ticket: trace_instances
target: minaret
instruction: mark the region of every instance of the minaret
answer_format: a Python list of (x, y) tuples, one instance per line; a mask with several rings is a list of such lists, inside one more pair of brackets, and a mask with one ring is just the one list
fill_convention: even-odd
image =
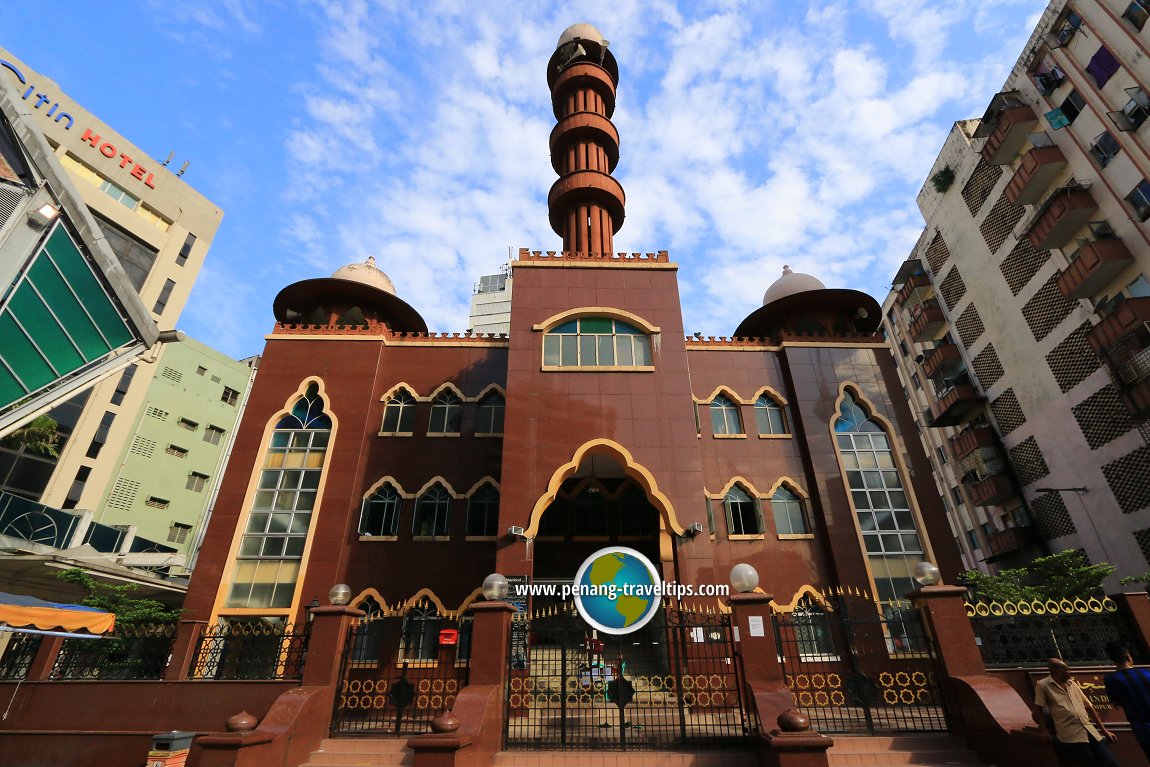
[(605, 40), (596, 28), (588, 24), (575, 24), (564, 31), (548, 64), (547, 77), (557, 124), (551, 132), (550, 145), (552, 165), (560, 177), (553, 185), (548, 196), (549, 218), (553, 230), (563, 238), (563, 250), (571, 253), (609, 254), (613, 253), (613, 235), (623, 224), (625, 196), (621, 185), (610, 175), (619, 160), (619, 139), (617, 130), (610, 120), (614, 110), (618, 68)]

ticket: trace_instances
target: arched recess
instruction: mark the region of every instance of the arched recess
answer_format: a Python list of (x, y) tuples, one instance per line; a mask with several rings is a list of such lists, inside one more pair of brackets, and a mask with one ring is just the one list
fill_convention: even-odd
[(500, 483), (490, 476), (488, 474), (476, 482), (463, 496), (469, 498), (475, 494), (479, 489), (485, 485), (488, 485), (497, 491), (501, 490)]
[(749, 402), (753, 404), (758, 401), (760, 396), (765, 396), (773, 400), (780, 405), (785, 406), (789, 404), (786, 398), (771, 386), (763, 386), (753, 394)]
[(763, 497), (769, 500), (780, 487), (785, 487), (793, 492), (805, 501), (809, 499), (809, 494), (794, 480), (788, 476), (782, 476), (774, 483)]
[[(733, 486), (738, 485), (753, 498), (762, 499), (769, 499), (770, 494), (764, 495), (758, 491), (756, 487), (747, 479), (741, 475), (737, 475), (729, 480), (718, 494), (706, 493), (710, 498), (723, 500), (730, 491)], [(772, 494), (774, 489), (772, 487)]]
[(546, 332), (569, 320), (585, 317), (604, 317), (622, 321), (632, 325), (650, 335), (661, 333), (660, 327), (652, 324), (640, 316), (625, 310), (609, 307), (585, 306), (567, 310), (549, 317), (533, 326), (532, 330)]
[(417, 401), (428, 401), (428, 397), (420, 397), (416, 388), (405, 382), (400, 381), (394, 385), (380, 397), (380, 402), (387, 402), (401, 390), (411, 395)]
[(710, 404), (717, 396), (724, 395), (734, 403), (742, 405), (753, 404), (755, 399), (747, 400), (738, 395), (731, 387), (725, 385), (718, 385), (710, 394), (703, 398), (693, 398), (697, 404)]
[(552, 475), (546, 491), (536, 502), (531, 513), (529, 525), (525, 532), (526, 538), (535, 538), (543, 515), (555, 500), (563, 482), (576, 472), (584, 458), (590, 455), (603, 454), (615, 459), (624, 469), (625, 473), (641, 487), (659, 513), (663, 530), (678, 535), (684, 535), (685, 528), (678, 519), (672, 503), (659, 488), (657, 482), (650, 471), (636, 461), (627, 449), (615, 441), (607, 439), (597, 439), (586, 442), (576, 450), (571, 461), (559, 467)]
[(434, 401), (437, 396), (444, 391), (451, 391), (459, 398), (461, 402), (467, 402), (475, 400), (466, 396), (458, 386), (451, 382), (444, 382), (429, 394), (429, 396), (422, 401)]
[(438, 484), (444, 488), (452, 498), (457, 500), (466, 497), (464, 494), (458, 493), (448, 481), (440, 475), (436, 475), (430, 479), (412, 496), (417, 498), (422, 496), (430, 490), (434, 485)]
[(392, 475), (388, 475), (381, 478), (368, 488), (363, 495), (364, 500), (368, 499), (376, 492), (386, 484), (390, 484), (402, 498), (409, 499), (416, 497), (416, 494), (407, 494), (401, 484)]
[(812, 600), (828, 610), (833, 610), (834, 606), (827, 600), (825, 596), (811, 585), (807, 584), (801, 587), (793, 596), (790, 602), (786, 604), (780, 604), (773, 599), (769, 602), (772, 608), (775, 612), (788, 613), (793, 612), (804, 597), (808, 597)]
[(425, 599), (435, 606), (438, 615), (448, 617), (455, 615), (455, 611), (448, 610), (445, 606), (443, 602), (431, 588), (424, 587), (409, 598), (403, 601), (400, 609), (405, 612)]
[(490, 394), (495, 393), (502, 397), (506, 400), (507, 395), (504, 387), (496, 383), (491, 383), (482, 389), (473, 400), (477, 402), (482, 400)]

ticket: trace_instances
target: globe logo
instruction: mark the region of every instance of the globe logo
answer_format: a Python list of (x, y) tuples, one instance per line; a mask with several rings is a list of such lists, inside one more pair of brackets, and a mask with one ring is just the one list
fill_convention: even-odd
[(572, 590), (576, 608), (585, 621), (594, 628), (609, 634), (620, 635), (636, 631), (651, 620), (661, 605), (661, 582), (655, 566), (641, 552), (625, 547), (607, 547), (596, 552), (583, 562), (576, 575)]

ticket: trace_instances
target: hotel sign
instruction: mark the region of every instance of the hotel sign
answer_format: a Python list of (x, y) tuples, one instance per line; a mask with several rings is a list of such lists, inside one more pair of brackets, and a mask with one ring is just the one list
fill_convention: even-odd
[[(30, 83), (22, 71), (15, 64), (0, 58), (0, 67), (7, 69), (23, 88), (20, 94), (20, 98), (31, 105), (31, 110), (38, 111), (45, 117), (62, 126), (68, 132), (74, 128), (75, 118), (70, 113), (60, 110), (60, 102), (47, 93), (37, 91), (37, 86)], [(81, 138), (84, 143), (108, 159), (114, 160), (119, 159), (119, 167), (126, 171), (131, 178), (149, 188), (155, 189), (155, 181), (153, 173), (125, 153), (120, 151), (110, 142), (102, 140), (100, 135), (86, 127)]]

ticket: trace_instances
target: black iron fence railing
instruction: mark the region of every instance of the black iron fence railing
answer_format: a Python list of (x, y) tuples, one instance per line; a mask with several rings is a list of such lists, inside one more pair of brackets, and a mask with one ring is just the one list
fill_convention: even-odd
[(1071, 665), (1110, 664), (1105, 651), (1106, 642), (1115, 640), (1129, 642), (1133, 634), (1112, 598), (1103, 598), (965, 603), (985, 664), (992, 668), (1043, 666), (1050, 657), (1059, 657)]
[(0, 633), (0, 643), (7, 639), (0, 657), (0, 681), (16, 681), (25, 679), (42, 641), (42, 635), (12, 632)]
[(310, 632), (310, 623), (297, 627), (290, 624), (256, 620), (230, 622), (204, 627), (190, 665), (188, 678), (195, 680), (294, 680), (302, 677)]
[(130, 680), (161, 679), (167, 665), (176, 631), (176, 624), (118, 624), (113, 631), (99, 638), (74, 638), (64, 640), (49, 676), (53, 680), (111, 680)]

